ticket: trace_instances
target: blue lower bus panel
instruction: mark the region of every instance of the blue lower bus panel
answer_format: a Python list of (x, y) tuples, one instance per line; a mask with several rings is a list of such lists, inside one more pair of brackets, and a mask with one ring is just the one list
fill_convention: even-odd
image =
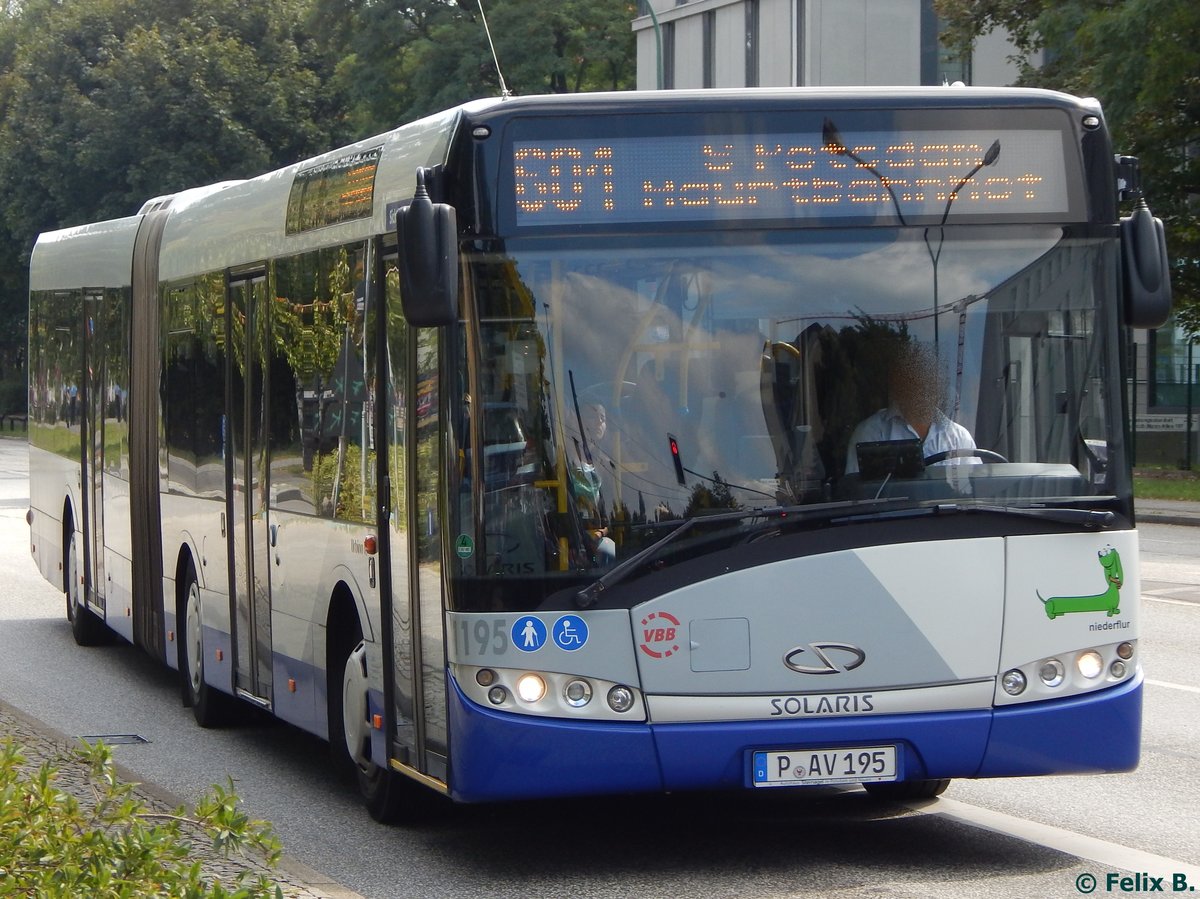
[(1133, 769), (1138, 761), (1142, 694), (1140, 678), (1110, 689), (1080, 697), (991, 710), (790, 721), (754, 721), (684, 724), (575, 722), (494, 711), (471, 702), (454, 686), (450, 699), (450, 786), (453, 797), (466, 802), (622, 793), (744, 788), (751, 786), (753, 753), (766, 750), (887, 745), (897, 746), (897, 773), (901, 779), (961, 778), (1109, 772)]

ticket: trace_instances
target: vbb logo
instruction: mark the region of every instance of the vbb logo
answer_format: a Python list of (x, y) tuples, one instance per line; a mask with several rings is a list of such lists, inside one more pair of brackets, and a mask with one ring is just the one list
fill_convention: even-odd
[(668, 612), (653, 612), (641, 620), (642, 630), (642, 640), (639, 648), (651, 658), (660, 659), (669, 657), (679, 651), (680, 647), (677, 643), (680, 621)]

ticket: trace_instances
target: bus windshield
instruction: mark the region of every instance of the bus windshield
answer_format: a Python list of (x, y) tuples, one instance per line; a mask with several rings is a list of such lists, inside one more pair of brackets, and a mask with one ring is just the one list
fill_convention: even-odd
[(1062, 226), (1025, 224), (766, 232), (511, 240), (502, 254), (475, 254), (467, 260), (478, 333), (474, 395), (464, 402), (465, 458), (454, 532), (460, 535), (456, 603), (465, 608), (532, 609), (557, 592), (592, 582), (688, 522), (687, 533), (663, 551), (704, 555), (754, 532), (754, 517), (808, 509), (831, 514), (884, 504), (889, 511), (950, 505), (1088, 509), (1127, 494), (1117, 379), (1115, 240), (1075, 234)]

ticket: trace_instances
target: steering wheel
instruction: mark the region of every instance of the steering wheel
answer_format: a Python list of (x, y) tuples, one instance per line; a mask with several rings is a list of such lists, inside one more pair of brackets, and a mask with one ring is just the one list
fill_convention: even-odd
[(933, 465), (951, 458), (959, 458), (978, 457), (986, 462), (1009, 463), (1006, 458), (1000, 454), (990, 450), (979, 448), (956, 449), (935, 453), (924, 458), (923, 462), (925, 466)]

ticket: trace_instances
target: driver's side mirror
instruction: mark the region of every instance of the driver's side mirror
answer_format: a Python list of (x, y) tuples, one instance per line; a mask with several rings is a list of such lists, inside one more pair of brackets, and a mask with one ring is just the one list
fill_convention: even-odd
[(456, 214), (452, 205), (431, 202), (426, 185), (428, 170), (419, 167), (415, 194), (411, 203), (398, 211), (396, 222), (399, 256), (401, 303), (405, 317), (411, 325), (419, 327), (437, 327), (453, 324), (458, 318), (459, 262)]

